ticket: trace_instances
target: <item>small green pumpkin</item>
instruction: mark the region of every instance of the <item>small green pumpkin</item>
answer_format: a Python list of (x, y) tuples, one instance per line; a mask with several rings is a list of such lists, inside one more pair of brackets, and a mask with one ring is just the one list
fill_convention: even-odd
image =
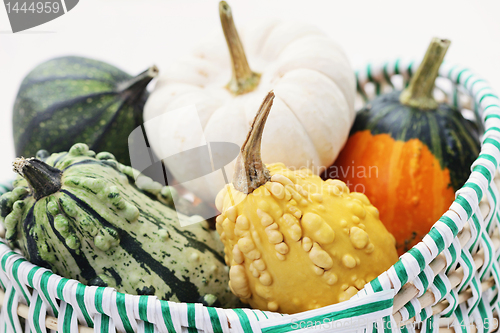
[(455, 198), (455, 191), (462, 187), (470, 175), (470, 167), (478, 155), (480, 148), (479, 134), (475, 125), (470, 121), (464, 118), (459, 110), (445, 103), (439, 103), (433, 98), (433, 93), (438, 71), (450, 42), (435, 38), (431, 43), (421, 64), (405, 90), (381, 95), (368, 102), (366, 106), (358, 112), (349, 139), (334, 165), (328, 172), (329, 177), (338, 178), (347, 183), (352, 191), (362, 191), (380, 212), (380, 218), (389, 231), (396, 237), (399, 254), (403, 254), (422, 239), (429, 231), (434, 223), (447, 211)]
[(87, 143), (94, 151), (108, 151), (114, 154), (119, 162), (129, 165), (128, 135), (143, 122), (142, 114), (144, 105), (148, 95), (146, 88), (149, 82), (159, 73), (155, 66), (134, 77), (107, 63), (82, 57), (68, 56), (53, 59), (39, 65), (26, 76), (21, 85), (15, 101), (13, 117), (13, 128), (15, 148), (17, 156), (34, 156), (39, 149), (47, 149), (50, 153), (66, 151), (74, 144), (80, 142)]
[(170, 189), (146, 177), (140, 182), (135, 183), (138, 171), (117, 162), (111, 153), (102, 152), (96, 155), (84, 144), (75, 144), (68, 152), (50, 155), (43, 151), (35, 158), (29, 159), (19, 158), (14, 163), (15, 170), (22, 176), (16, 180), (14, 189), (0, 197), (1, 220), (6, 228), (6, 237), (11, 246), (21, 249), (24, 256), (34, 264), (52, 269), (56, 273), (68, 278), (76, 279), (88, 285), (111, 286), (124, 293), (154, 295), (165, 300), (188, 302), (199, 302), (207, 295), (215, 295), (222, 306), (234, 306), (237, 300), (228, 289), (228, 270), (224, 263), (223, 248), (214, 231), (210, 230), (206, 221), (180, 228), (179, 220), (190, 218), (176, 212), (166, 205), (172, 200)]

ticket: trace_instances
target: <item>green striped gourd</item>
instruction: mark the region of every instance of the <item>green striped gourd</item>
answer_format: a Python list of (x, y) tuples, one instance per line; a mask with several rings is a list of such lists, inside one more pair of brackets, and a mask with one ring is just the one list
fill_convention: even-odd
[(46, 149), (52, 153), (66, 151), (74, 144), (80, 142), (88, 144), (93, 151), (108, 151), (115, 155), (119, 162), (129, 165), (128, 138), (130, 133), (143, 122), (142, 114), (144, 105), (148, 95), (146, 88), (149, 82), (159, 73), (155, 66), (134, 77), (113, 66), (103, 62), (82, 57), (69, 56), (52, 59), (39, 65), (25, 77), (19, 89), (14, 106), (13, 119), (13, 128), (16, 156), (34, 156), (39, 149)]
[(111, 286), (124, 293), (154, 295), (165, 300), (188, 302), (197, 302), (208, 299), (215, 295), (221, 306), (235, 306), (236, 299), (228, 289), (228, 271), (224, 263), (223, 250), (215, 231), (209, 230), (207, 221), (181, 228), (178, 220), (190, 218), (175, 211), (167, 205), (172, 200), (170, 189), (146, 177), (135, 183), (138, 171), (117, 162), (111, 153), (102, 152), (97, 155), (84, 144), (76, 144), (67, 152), (50, 155), (45, 150), (38, 153), (37, 158), (27, 159), (19, 158), (14, 163), (14, 168), (22, 176), (16, 180), (14, 189), (0, 197), (1, 218), (6, 228), (6, 238), (12, 246), (20, 249), (26, 258), (34, 264), (52, 269), (56, 273), (68, 278), (76, 279), (88, 285)]

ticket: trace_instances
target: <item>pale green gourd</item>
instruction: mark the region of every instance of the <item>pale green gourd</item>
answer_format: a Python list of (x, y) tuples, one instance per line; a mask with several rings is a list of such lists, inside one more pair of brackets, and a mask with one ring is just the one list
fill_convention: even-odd
[(14, 165), (17, 172), (23, 176), (16, 179), (14, 190), (0, 197), (1, 219), (6, 228), (6, 238), (13, 247), (20, 248), (25, 257), (34, 264), (52, 269), (56, 273), (68, 278), (76, 279), (88, 285), (111, 286), (124, 293), (153, 295), (166, 300), (185, 302), (200, 302), (205, 295), (214, 294), (222, 306), (234, 306), (237, 300), (228, 289), (228, 272), (224, 262), (222, 247), (214, 231), (209, 230), (207, 221), (181, 228), (178, 219), (190, 219), (166, 205), (172, 201), (170, 188), (146, 178), (135, 184), (138, 171), (117, 162), (111, 153), (102, 152), (97, 155), (84, 144), (75, 144), (68, 152), (56, 154), (39, 153), (35, 159), (17, 159)]

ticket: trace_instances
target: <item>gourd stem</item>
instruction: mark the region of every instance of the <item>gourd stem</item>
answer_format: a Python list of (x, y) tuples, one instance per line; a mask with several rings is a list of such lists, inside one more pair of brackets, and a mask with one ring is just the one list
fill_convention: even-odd
[(259, 110), (251, 126), (250, 130), (238, 156), (232, 182), (235, 189), (246, 194), (251, 193), (256, 189), (271, 179), (269, 171), (261, 160), (261, 142), (265, 124), (274, 100), (274, 91), (270, 91), (261, 105)]
[(250, 69), (244, 50), (234, 23), (231, 8), (224, 0), (219, 3), (219, 13), (222, 27), (229, 50), (232, 64), (232, 77), (227, 87), (233, 94), (238, 95), (252, 91), (258, 86), (260, 79), (260, 74), (254, 72)]
[(35, 158), (28, 159), (22, 158), (16, 158), (13, 163), (14, 171), (24, 178), (28, 183), (35, 200), (39, 199), (59, 191), (61, 187), (61, 183), (62, 171), (49, 165), (42, 161)]
[(134, 102), (138, 98), (142, 96), (147, 86), (151, 81), (154, 78), (158, 75), (159, 71), (157, 67), (154, 65), (149, 68), (143, 72), (136, 76), (122, 83), (118, 84), (117, 89), (123, 99), (130, 102)]
[(408, 86), (400, 95), (400, 103), (423, 110), (434, 110), (439, 106), (433, 96), (433, 92), (436, 78), (437, 78), (439, 69), (450, 44), (450, 41), (446, 39), (433, 38), (421, 63), (415, 74), (410, 81)]

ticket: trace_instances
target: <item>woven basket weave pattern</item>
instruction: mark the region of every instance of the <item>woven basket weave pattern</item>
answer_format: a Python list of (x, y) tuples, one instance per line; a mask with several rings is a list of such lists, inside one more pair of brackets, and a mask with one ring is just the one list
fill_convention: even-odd
[[(500, 101), (484, 81), (465, 68), (444, 63), (440, 69), (440, 77), (446, 79), (449, 87), (444, 89), (449, 101), (459, 108), (465, 94), (470, 96), (471, 105), (467, 106), (483, 121), (485, 132), (482, 141), (481, 153), (471, 168), (471, 175), (464, 187), (457, 192), (457, 196), (449, 211), (444, 214), (420, 243), (401, 257), (393, 267), (369, 283), (350, 300), (342, 303), (294, 315), (287, 315), (247, 309), (222, 309), (206, 307), (200, 304), (187, 304), (162, 301), (152, 296), (135, 296), (118, 293), (113, 288), (89, 287), (75, 281), (62, 278), (46, 269), (35, 266), (13, 251), (4, 242), (0, 242), (0, 286), (4, 291), (0, 319), (0, 332), (34, 332), (45, 332), (45, 326), (60, 332), (190, 332), (252, 332), (279, 333), (314, 329), (341, 332), (347, 331), (380, 332), (414, 332), (418, 322), (420, 332), (429, 332), (454, 326), (456, 331), (469, 332), (477, 330), (485, 333), (492, 330), (500, 312), (498, 294), (500, 284), (499, 249), (500, 245), (498, 191), (494, 179), (500, 156)], [(370, 65), (357, 73), (358, 91), (366, 99), (370, 94), (367, 89), (371, 84), (374, 95), (393, 88), (393, 76), (400, 74), (407, 80), (419, 65), (416, 61), (406, 63), (398, 59), (378, 66)]]

